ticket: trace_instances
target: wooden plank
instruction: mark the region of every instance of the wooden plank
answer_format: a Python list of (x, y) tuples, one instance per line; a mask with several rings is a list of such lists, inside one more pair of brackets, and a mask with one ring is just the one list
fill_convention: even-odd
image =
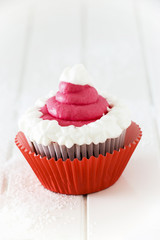
[[(119, 1), (115, 0), (111, 1), (99, 0), (101, 1), (89, 1), (86, 26), (87, 30), (86, 47), (86, 60), (87, 66), (94, 76), (95, 80), (95, 86), (104, 90), (104, 82), (106, 90), (112, 93), (127, 100), (138, 100), (148, 101), (149, 92), (146, 84), (146, 73), (142, 69), (144, 65), (142, 56), (141, 55), (141, 47), (139, 42), (139, 38), (137, 34), (137, 29), (136, 20), (134, 16), (134, 10), (132, 0), (127, 0)], [(140, 88), (142, 83), (144, 89)]]
[[(65, 66), (74, 64), (81, 61), (81, 21), (80, 2), (79, 0), (59, 1), (51, 1), (49, 0), (45, 2), (37, 1), (32, 9), (30, 35), (28, 38), (28, 48), (26, 56), (26, 63), (24, 69), (24, 77), (20, 87), (20, 95), (18, 103), (18, 117), (27, 109), (25, 108), (32, 106), (37, 98), (45, 96), (51, 90), (57, 91), (58, 87), (58, 79), (59, 75)], [(31, 179), (27, 185), (26, 180), (35, 177), (28, 166), (25, 173), (29, 176), (25, 176), (23, 181), (23, 170), (18, 170), (20, 180), (16, 180), (22, 185), (24, 181), (24, 189), (22, 189), (23, 194), (26, 194), (26, 205), (24, 205), (18, 189), (14, 186), (14, 191), (17, 193), (14, 202), (19, 202), (18, 206), (12, 206), (12, 201), (9, 202), (9, 207), (11, 207), (11, 217), (13, 211), (17, 214), (24, 209), (24, 213), (21, 218), (22, 223), (27, 218), (28, 227), (22, 226), (23, 231), (19, 234), (21, 238), (23, 233), (26, 238), (33, 239), (40, 237), (40, 239), (80, 239), (84, 239), (85, 235), (85, 206), (83, 196), (68, 196), (52, 193), (46, 190), (38, 183), (37, 178), (32, 183)], [(14, 178), (15, 174), (11, 174), (8, 191), (9, 197), (13, 194), (12, 190), (13, 186), (12, 182)], [(17, 229), (16, 236), (18, 236), (18, 226), (21, 226), (19, 220), (15, 225), (13, 221), (10, 224)], [(24, 165), (23, 157), (17, 154), (17, 149), (14, 149), (14, 153)], [(28, 188), (33, 192), (31, 197)], [(38, 197), (36, 201), (34, 200), (36, 193)], [(60, 208), (61, 202), (64, 207)]]
[(160, 174), (158, 143), (154, 121), (153, 106), (151, 105), (150, 90), (147, 83), (147, 74), (143, 60), (141, 45), (139, 39), (134, 6), (131, 1), (113, 1), (95, 1), (93, 5), (89, 2), (89, 9), (87, 26), (88, 28), (88, 36), (86, 42), (86, 50), (87, 48), (86, 60), (87, 64), (99, 82), (95, 83), (99, 87), (104, 87), (105, 80), (109, 91), (114, 92), (117, 96), (121, 96), (126, 99), (132, 112), (132, 119), (139, 123), (143, 130), (143, 139), (133, 156), (121, 178), (112, 187), (101, 192), (89, 195), (87, 199), (87, 221), (88, 239), (97, 240), (109, 239), (113, 240), (126, 239), (150, 239), (152, 236), (155, 240), (160, 238), (159, 229), (160, 231), (159, 219), (160, 203), (160, 192), (159, 188)]
[(159, 26), (160, 18), (160, 2), (158, 1), (152, 0), (154, 1), (148, 0), (146, 1), (142, 0), (141, 1), (137, 1), (136, 0), (135, 5), (137, 12), (137, 21), (139, 25), (139, 33), (141, 41), (141, 43), (143, 47), (143, 54), (144, 56), (146, 69), (148, 77), (148, 85), (150, 86), (151, 92), (150, 96), (151, 94), (152, 101), (154, 105), (154, 109), (155, 119), (157, 122), (158, 127), (159, 131), (159, 137), (160, 135), (160, 109), (159, 105), (160, 101), (160, 96), (159, 92), (160, 88), (160, 70), (159, 66), (160, 58), (160, 45), (159, 47), (160, 39), (160, 24)]
[[(54, 193), (43, 188), (27, 163), (21, 159), (21, 161), (17, 161), (15, 156), (14, 160), (7, 165), (3, 172), (8, 177), (8, 191), (2, 194), (0, 200), (0, 226), (1, 238), (13, 240), (18, 239), (26, 240), (39, 239), (43, 240), (48, 239), (48, 240), (53, 239), (84, 239), (84, 234), (83, 221), (85, 212), (83, 208), (83, 198), (78, 196), (70, 196)], [(1, 179), (1, 172), (0, 177)]]
[(32, 31), (31, 29), (32, 35), (30, 38), (30, 45), (28, 51), (26, 62), (27, 62), (25, 70), (24, 82), (21, 87), (23, 89), (22, 94), (22, 100), (23, 108), (28, 107), (33, 104), (38, 97), (46, 95), (51, 89), (57, 91), (58, 87), (59, 79), (61, 72), (66, 66), (75, 64), (81, 62), (81, 6), (79, 0), (74, 1), (72, 0), (66, 1), (62, 0), (55, 2), (51, 0), (47, 0), (46, 5), (44, 2), (38, 1), (35, 8), (35, 12), (33, 18)]
[(19, 84), (21, 80), (21, 71), (23, 63), (23, 59), (26, 34), (27, 34), (28, 8), (21, 4), (19, 5), (15, 4), (5, 5), (5, 4), (0, 7), (0, 97), (1, 95), (0, 107), (1, 111), (0, 112), (1, 125), (0, 132), (1, 137), (0, 144), (0, 150), (1, 154), (0, 158), (0, 162), (3, 163), (11, 157), (11, 152), (13, 144), (13, 140), (16, 132), (16, 124), (17, 120), (16, 116), (17, 108), (17, 98), (18, 94)]

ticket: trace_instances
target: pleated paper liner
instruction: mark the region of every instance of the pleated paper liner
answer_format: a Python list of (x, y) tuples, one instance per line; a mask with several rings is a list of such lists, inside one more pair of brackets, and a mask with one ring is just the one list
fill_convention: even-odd
[(18, 133), (15, 139), (16, 144), (28, 162), (41, 183), (44, 187), (52, 191), (65, 194), (72, 194), (76, 195), (85, 194), (96, 192), (104, 189), (110, 186), (116, 182), (121, 175), (127, 164), (130, 158), (141, 138), (142, 134), (140, 127), (136, 123), (132, 122), (132, 123), (126, 132), (125, 144), (124, 148), (120, 148), (119, 150), (114, 150), (113, 154), (107, 153), (104, 157), (101, 153), (98, 157), (91, 156), (88, 160), (85, 156), (81, 161), (76, 158), (72, 161), (69, 158), (65, 161), (59, 158), (56, 162), (54, 158), (49, 159), (49, 161), (47, 157), (41, 157), (38, 153), (38, 155), (31, 151), (30, 147), (23, 133), (21, 132)]
[(92, 156), (98, 157), (100, 155), (98, 154), (106, 155), (106, 152), (113, 153), (114, 150), (118, 150), (123, 147), (124, 147), (124, 143), (126, 131), (125, 129), (120, 136), (116, 138), (111, 139), (111, 138), (106, 140), (105, 142), (96, 144), (92, 143), (88, 145), (87, 144), (79, 145), (75, 144), (70, 148), (68, 148), (64, 145), (60, 145), (57, 143), (52, 142), (47, 146), (45, 146), (41, 144), (37, 144), (36, 142), (31, 142), (28, 138), (27, 140), (31, 148), (31, 151), (41, 155), (42, 157), (46, 156), (49, 159), (53, 157), (56, 160), (62, 158), (64, 161), (69, 158), (72, 162), (76, 157), (78, 160), (82, 160), (83, 157), (89, 158)]

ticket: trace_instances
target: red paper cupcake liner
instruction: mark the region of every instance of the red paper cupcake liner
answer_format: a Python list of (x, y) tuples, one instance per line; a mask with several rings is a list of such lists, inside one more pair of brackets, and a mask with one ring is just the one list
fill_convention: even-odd
[(84, 157), (81, 161), (76, 158), (72, 161), (69, 158), (65, 161), (59, 158), (56, 162), (54, 158), (49, 159), (49, 161), (47, 157), (42, 157), (38, 155), (31, 151), (30, 147), (23, 133), (19, 131), (15, 139), (16, 144), (28, 162), (41, 183), (44, 187), (50, 190), (58, 193), (78, 195), (83, 194), (87, 194), (99, 191), (109, 187), (115, 183), (121, 175), (125, 168), (132, 154), (140, 140), (142, 135), (141, 129), (136, 123), (132, 122), (126, 133), (125, 143), (125, 147), (119, 149), (119, 151), (114, 150), (112, 154), (108, 153), (104, 156), (101, 154), (97, 157), (92, 156), (88, 159)]

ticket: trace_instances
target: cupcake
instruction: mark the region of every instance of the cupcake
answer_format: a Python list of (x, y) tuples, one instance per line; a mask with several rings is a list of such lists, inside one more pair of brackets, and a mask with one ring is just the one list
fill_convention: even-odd
[(19, 127), (20, 131), (16, 137), (16, 143), (44, 187), (52, 191), (67, 194), (85, 194), (98, 191), (111, 186), (119, 178), (139, 141), (141, 137), (141, 132), (139, 126), (132, 122), (127, 108), (122, 102), (105, 92), (97, 91), (93, 85), (91, 77), (83, 65), (79, 64), (65, 69), (60, 77), (59, 89), (55, 92), (51, 92), (47, 97), (37, 100), (34, 107), (28, 109), (19, 121)]

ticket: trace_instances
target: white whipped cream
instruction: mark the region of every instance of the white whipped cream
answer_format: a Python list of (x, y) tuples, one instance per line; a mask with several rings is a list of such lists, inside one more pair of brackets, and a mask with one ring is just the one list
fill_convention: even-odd
[(109, 95), (105, 93), (99, 93), (104, 97), (105, 97), (108, 102), (112, 107), (108, 113), (104, 115), (99, 119), (86, 125), (80, 127), (76, 127), (72, 125), (68, 126), (60, 126), (56, 120), (44, 120), (41, 118), (42, 114), (39, 109), (44, 106), (48, 98), (55, 95), (54, 93), (50, 93), (48, 97), (42, 99), (38, 99), (34, 107), (29, 108), (21, 118), (19, 122), (19, 130), (23, 132), (31, 141), (35, 141), (37, 144), (41, 144), (47, 146), (52, 142), (56, 142), (60, 145), (64, 145), (69, 148), (76, 144), (80, 145), (85, 144), (90, 144), (92, 143), (97, 144), (105, 141), (109, 138), (115, 138), (119, 137), (123, 130), (128, 128), (131, 123), (130, 113), (127, 107), (121, 102), (114, 97)]
[(68, 82), (74, 84), (80, 85), (84, 85), (88, 84), (88, 85), (92, 86), (92, 78), (89, 74), (85, 67), (84, 68), (83, 64), (77, 64), (72, 67), (69, 67), (65, 68), (60, 77), (60, 81)]

